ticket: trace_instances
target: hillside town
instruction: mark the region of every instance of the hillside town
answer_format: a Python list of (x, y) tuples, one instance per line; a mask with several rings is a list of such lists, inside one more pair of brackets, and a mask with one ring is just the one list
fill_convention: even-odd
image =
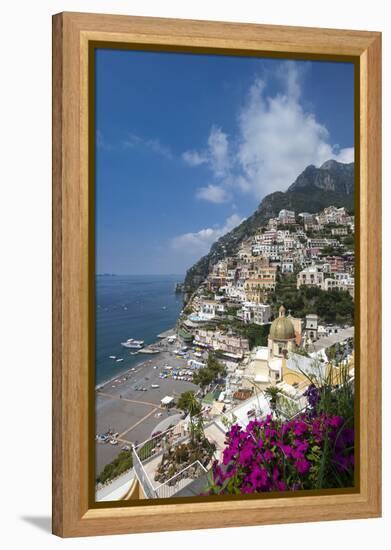
[[(353, 307), (355, 285), (354, 280), (354, 215), (349, 215), (344, 207), (340, 208), (330, 206), (317, 214), (281, 210), (277, 218), (272, 218), (252, 236), (244, 240), (235, 256), (225, 258), (213, 265), (207, 277), (194, 294), (184, 310), (180, 324), (189, 333), (187, 340), (192, 340), (215, 351), (224, 351), (232, 359), (241, 361), (249, 349), (248, 339), (241, 336), (243, 329), (240, 325), (269, 325), (276, 316), (283, 294), (280, 290), (289, 286), (295, 295), (308, 288), (317, 288), (324, 292), (343, 291), (343, 298)], [(319, 339), (341, 331), (353, 319), (336, 315), (335, 324), (327, 323), (315, 308), (299, 319), (298, 311), (290, 311), (288, 317), (294, 326), (296, 343), (303, 351), (311, 351)], [(185, 341), (187, 335), (181, 330)]]
[(163, 350), (172, 363), (153, 367), (161, 383), (183, 384), (183, 392), (175, 390), (161, 398), (159, 406), (167, 417), (142, 444), (131, 442), (125, 446), (125, 455), (130, 448), (133, 468), (113, 482), (109, 476), (99, 478), (98, 487), (101, 501), (113, 498), (162, 498), (200, 494), (204, 490), (208, 472), (213, 464), (226, 460), (229, 429), (234, 425), (245, 429), (250, 421), (265, 422), (275, 419), (291, 421), (311, 408), (314, 390), (327, 383), (330, 388), (349, 387), (352, 392), (354, 377), (354, 299), (355, 285), (354, 216), (345, 208), (331, 205), (318, 213), (296, 212), (284, 209), (253, 234), (244, 239), (236, 253), (211, 265), (207, 276), (185, 305), (175, 328), (152, 351)]

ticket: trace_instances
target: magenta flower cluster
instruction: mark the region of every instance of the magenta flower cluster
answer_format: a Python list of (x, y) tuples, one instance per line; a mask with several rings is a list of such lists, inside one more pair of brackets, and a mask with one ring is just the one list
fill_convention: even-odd
[(326, 469), (323, 453), (327, 453), (327, 467), (346, 473), (352, 473), (354, 462), (354, 431), (345, 427), (342, 417), (321, 415), (314, 418), (309, 414), (303, 414), (294, 419), (286, 422), (275, 419), (270, 415), (264, 420), (253, 420), (244, 429), (235, 423), (227, 434), (226, 444), (220, 464), (216, 460), (212, 468), (212, 479), (209, 493), (232, 494), (283, 491), (315, 488), (321, 463), (323, 472)]

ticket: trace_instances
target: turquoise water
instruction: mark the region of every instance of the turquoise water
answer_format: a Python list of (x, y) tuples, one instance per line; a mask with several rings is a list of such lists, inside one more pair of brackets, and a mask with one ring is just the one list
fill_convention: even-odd
[[(174, 275), (148, 275), (140, 276), (133, 275), (129, 276), (96, 276), (96, 385), (112, 378), (135, 365), (147, 359), (145, 355), (130, 356), (130, 350), (122, 347), (121, 343), (129, 338), (142, 339), (147, 344), (155, 342), (158, 334), (174, 326), (182, 308), (182, 295), (174, 293), (176, 281), (182, 281), (183, 277)], [(121, 362), (117, 362), (109, 358), (110, 354), (125, 360)]]

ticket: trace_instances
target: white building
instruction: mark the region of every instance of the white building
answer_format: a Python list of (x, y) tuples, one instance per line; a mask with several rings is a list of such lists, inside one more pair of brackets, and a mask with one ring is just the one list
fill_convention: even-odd
[(295, 212), (290, 210), (283, 209), (279, 212), (278, 216), (279, 222), (281, 224), (287, 225), (285, 224), (291, 224), (295, 223)]
[(312, 342), (318, 339), (318, 315), (314, 314), (307, 314), (305, 318), (304, 334), (306, 338), (309, 338)]
[(206, 300), (204, 299), (199, 302), (197, 315), (198, 315), (199, 320), (206, 321), (213, 319), (217, 314), (221, 314), (225, 312), (225, 307), (224, 303), (213, 301), (215, 300)]
[(268, 244), (261, 243), (253, 245), (252, 250), (253, 255), (260, 255), (271, 260), (278, 260), (282, 251), (284, 250), (284, 244)]
[(336, 228), (332, 228), (331, 231), (332, 235), (335, 236), (345, 236), (348, 234), (348, 230), (347, 227), (338, 227)]
[(335, 273), (333, 278), (329, 277), (325, 278), (323, 284), (322, 288), (327, 291), (335, 289), (343, 290), (349, 292), (353, 299), (354, 297), (354, 293), (355, 283), (354, 278), (348, 273)]
[(232, 300), (237, 301), (244, 301), (246, 297), (246, 296), (244, 288), (245, 279), (240, 279), (235, 283), (237, 284), (227, 285), (221, 288), (221, 289), (225, 294), (228, 297)]
[(298, 214), (298, 217), (302, 219), (305, 224), (309, 224), (313, 223), (314, 219), (314, 215), (310, 213), (306, 212), (302, 212)]
[(347, 214), (345, 207), (338, 208), (334, 206), (329, 206), (320, 213), (318, 217), (320, 224), (326, 224), (333, 223), (342, 225), (346, 222)]
[(281, 272), (284, 273), (293, 273), (294, 269), (294, 263), (292, 259), (286, 259), (281, 262)]
[(297, 290), (302, 286), (316, 286), (323, 289), (324, 275), (322, 267), (323, 266), (311, 265), (298, 273), (297, 278)]
[(245, 323), (253, 323), (259, 325), (263, 325), (267, 324), (271, 322), (271, 306), (267, 304), (263, 304), (249, 301), (243, 303), (241, 310), (238, 313), (238, 317)]

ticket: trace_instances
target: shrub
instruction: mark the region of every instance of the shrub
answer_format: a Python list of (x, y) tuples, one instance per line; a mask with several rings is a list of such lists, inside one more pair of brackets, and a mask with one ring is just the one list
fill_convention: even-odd
[(195, 384), (199, 385), (204, 388), (216, 380), (221, 376), (225, 374), (225, 368), (223, 364), (219, 363), (215, 355), (210, 352), (208, 358), (206, 367), (201, 368), (194, 374), (193, 381)]
[(123, 473), (128, 470), (132, 467), (132, 455), (130, 451), (121, 451), (117, 457), (110, 463), (105, 466), (103, 470), (96, 479), (97, 483), (104, 483), (113, 479), (119, 476)]

